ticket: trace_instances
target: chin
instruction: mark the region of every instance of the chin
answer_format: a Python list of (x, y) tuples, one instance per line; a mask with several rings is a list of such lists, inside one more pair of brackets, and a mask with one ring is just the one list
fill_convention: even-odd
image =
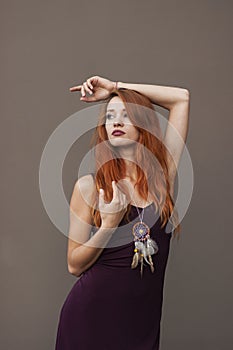
[(117, 147), (121, 146), (125, 146), (134, 145), (135, 147), (135, 141), (131, 142), (133, 141), (126, 140), (120, 137), (117, 138), (119, 139), (109, 140), (109, 141), (112, 146), (116, 146)]

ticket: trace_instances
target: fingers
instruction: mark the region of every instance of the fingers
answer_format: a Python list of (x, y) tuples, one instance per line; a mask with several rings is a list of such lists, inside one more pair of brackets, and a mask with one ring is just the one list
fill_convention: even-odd
[(85, 97), (85, 92), (83, 84), (81, 88), (81, 93), (82, 97)]
[(99, 206), (100, 210), (104, 210), (102, 209), (106, 207), (104, 206), (107, 204), (109, 205), (114, 203), (113, 202), (115, 202), (115, 204), (122, 206), (123, 204), (124, 209), (127, 210), (127, 205), (128, 205), (125, 194), (121, 192), (117, 185), (115, 181), (112, 181), (113, 193), (113, 197), (111, 203), (107, 203), (105, 202), (104, 197), (104, 190), (101, 188), (99, 191)]
[(116, 200), (117, 196), (118, 198), (119, 190), (115, 182), (116, 181), (112, 181), (113, 195), (113, 196), (112, 200)]
[[(98, 76), (93, 76), (88, 79), (81, 85), (74, 86), (70, 88), (70, 92), (80, 91), (81, 93), (80, 101), (90, 102), (94, 102), (98, 100), (97, 99), (95, 95), (93, 90), (95, 85), (98, 84)], [(88, 92), (88, 93), (93, 96), (86, 96), (86, 92)]]
[[(115, 181), (112, 181), (113, 192), (113, 196), (112, 200), (120, 199), (124, 199), (123, 198), (125, 195), (119, 190), (118, 186), (117, 186)], [(99, 197), (102, 202), (104, 198), (104, 190), (101, 188), (99, 192), (100, 193)]]
[(91, 89), (89, 87), (86, 81), (83, 85), (85, 90), (86, 91), (90, 94), (92, 95), (93, 93)]
[(71, 92), (77, 91), (80, 91), (82, 86), (83, 85), (80, 85), (72, 87), (70, 89)]
[(91, 83), (91, 79), (87, 79), (87, 84), (91, 90), (92, 88), (93, 90), (93, 85)]
[(80, 100), (87, 102), (92, 102), (96, 101), (96, 98), (93, 96), (89, 97), (81, 97)]
[(93, 85), (91, 83), (90, 79), (89, 79), (81, 85), (75, 86), (70, 88), (71, 93), (72, 92), (77, 91), (81, 91), (82, 97), (85, 97), (86, 92), (88, 92), (91, 96), (93, 93), (94, 92), (90, 89), (93, 89)]
[(117, 185), (115, 181), (112, 181), (113, 192), (113, 196), (112, 200), (116, 200), (117, 199), (121, 202), (123, 202), (126, 197), (124, 193), (122, 192), (121, 191)]
[(104, 198), (104, 190), (101, 188), (99, 191), (99, 206), (101, 206), (105, 203)]

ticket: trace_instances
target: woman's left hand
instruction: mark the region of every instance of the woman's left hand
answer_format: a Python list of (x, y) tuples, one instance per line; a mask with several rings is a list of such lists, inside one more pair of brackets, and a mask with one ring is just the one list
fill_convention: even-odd
[[(93, 102), (102, 100), (107, 99), (114, 90), (116, 85), (116, 83), (104, 78), (98, 76), (94, 76), (89, 78), (81, 85), (75, 86), (70, 88), (71, 93), (72, 92), (77, 91), (81, 91), (82, 97), (79, 99), (86, 102)], [(86, 96), (87, 91), (90, 95), (91, 96)]]

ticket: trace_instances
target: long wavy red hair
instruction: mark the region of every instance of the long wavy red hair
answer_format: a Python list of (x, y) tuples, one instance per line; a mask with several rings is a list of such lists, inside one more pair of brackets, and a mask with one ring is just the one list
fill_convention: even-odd
[[(174, 202), (171, 196), (167, 162), (168, 151), (162, 142), (163, 138), (158, 118), (151, 102), (146, 96), (134, 90), (124, 88), (120, 88), (115, 92), (113, 92), (101, 107), (97, 126), (91, 140), (91, 147), (95, 147), (95, 167), (96, 171), (95, 178), (96, 189), (98, 194), (100, 188), (104, 188), (105, 197), (105, 201), (110, 202), (113, 196), (112, 185), (113, 179), (117, 182), (125, 177), (126, 171), (126, 167), (124, 159), (119, 157), (115, 148), (109, 142), (105, 126), (107, 105), (114, 96), (118, 96), (124, 104), (128, 116), (132, 123), (139, 130), (139, 137), (135, 149), (135, 160), (137, 172), (137, 180), (135, 186), (139, 194), (143, 199), (147, 200), (149, 187), (155, 206), (155, 211), (159, 210), (159, 214), (161, 219), (161, 228), (166, 225), (171, 217), (170, 221), (172, 225), (173, 237), (179, 237), (180, 231), (180, 225), (177, 212), (174, 206)], [(98, 198), (96, 198), (95, 204), (92, 208), (93, 221), (95, 226), (100, 227), (101, 223), (101, 219), (99, 211), (96, 205)], [(129, 221), (130, 204), (128, 204), (127, 211), (124, 217)], [(101, 148), (96, 146), (101, 144)]]

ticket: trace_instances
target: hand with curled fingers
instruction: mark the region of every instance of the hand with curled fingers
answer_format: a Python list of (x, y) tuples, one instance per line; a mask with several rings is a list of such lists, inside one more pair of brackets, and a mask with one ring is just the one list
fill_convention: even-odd
[(112, 181), (113, 195), (112, 201), (110, 203), (106, 203), (104, 199), (104, 190), (100, 188), (99, 203), (99, 209), (102, 222), (101, 221), (101, 226), (104, 228), (117, 228), (117, 227), (126, 213), (128, 203), (126, 195), (122, 192), (120, 190), (116, 184), (115, 181)]
[[(80, 91), (82, 96), (80, 100), (87, 102), (93, 102), (107, 99), (114, 90), (116, 87), (116, 82), (114, 82), (99, 76), (93, 76), (89, 78), (83, 83), (83, 84), (71, 87), (70, 90), (71, 92)], [(90, 96), (86, 96), (88, 92)]]

